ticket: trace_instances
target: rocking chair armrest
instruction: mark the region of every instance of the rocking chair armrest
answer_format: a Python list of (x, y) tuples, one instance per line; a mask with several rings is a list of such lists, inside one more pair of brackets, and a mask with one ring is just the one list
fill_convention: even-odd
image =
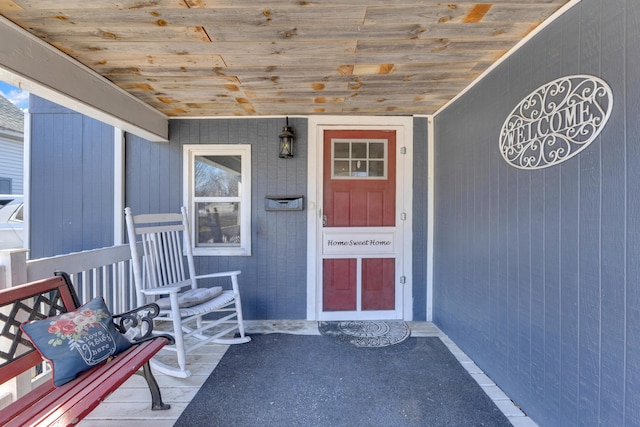
[(118, 314), (112, 316), (115, 327), (120, 333), (128, 337), (132, 343), (137, 344), (154, 339), (159, 337), (163, 337), (167, 340), (169, 344), (173, 344), (174, 340), (172, 336), (164, 334), (158, 335), (153, 335), (153, 319), (158, 316), (160, 310), (158, 304), (151, 303), (126, 312)]
[(154, 288), (148, 289), (143, 289), (142, 292), (145, 295), (150, 296), (167, 295), (180, 292), (183, 288), (192, 286), (190, 281), (185, 281), (184, 284), (179, 285), (173, 284), (161, 287)]
[(197, 279), (209, 278), (222, 277), (227, 277), (236, 276), (242, 273), (240, 272), (242, 271), (238, 270), (236, 271), (232, 271), (213, 273), (195, 276), (194, 278)]

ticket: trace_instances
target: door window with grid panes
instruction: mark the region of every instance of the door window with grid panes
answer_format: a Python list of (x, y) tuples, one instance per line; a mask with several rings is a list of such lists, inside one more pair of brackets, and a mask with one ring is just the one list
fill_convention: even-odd
[(352, 140), (334, 139), (332, 142), (332, 177), (335, 179), (384, 179), (387, 175), (387, 140)]

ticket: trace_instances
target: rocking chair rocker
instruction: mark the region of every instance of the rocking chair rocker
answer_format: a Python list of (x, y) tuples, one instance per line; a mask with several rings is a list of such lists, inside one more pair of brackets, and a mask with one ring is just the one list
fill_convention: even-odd
[[(151, 362), (155, 369), (169, 375), (184, 378), (192, 375), (186, 368), (186, 354), (210, 342), (225, 344), (234, 344), (250, 342), (250, 337), (245, 335), (237, 276), (242, 272), (230, 271), (196, 276), (186, 210), (182, 208), (180, 213), (134, 215), (128, 206), (125, 210), (125, 215), (132, 260), (138, 307), (153, 301), (161, 306), (161, 311), (155, 322), (166, 322), (173, 330), (168, 332), (175, 338), (175, 345), (164, 347), (177, 353), (177, 368), (153, 359)], [(197, 282), (202, 279), (228, 277), (231, 284), (231, 289), (199, 287)], [(215, 320), (204, 320), (202, 316), (221, 312)], [(187, 261), (187, 268), (185, 273), (183, 258)], [(236, 331), (240, 337), (228, 336)], [(141, 245), (143, 253), (138, 253)], [(191, 336), (194, 340), (186, 342)], [(141, 243), (136, 237), (141, 236)], [(210, 329), (210, 334), (203, 334)]]

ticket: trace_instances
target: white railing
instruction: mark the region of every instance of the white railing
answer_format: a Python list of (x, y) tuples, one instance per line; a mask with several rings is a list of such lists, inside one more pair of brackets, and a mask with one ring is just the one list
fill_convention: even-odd
[(102, 296), (112, 313), (121, 313), (135, 308), (136, 304), (135, 289), (131, 266), (131, 258), (129, 244), (98, 249), (34, 260), (27, 261), (27, 278), (28, 282), (52, 276), (57, 271), (63, 271), (69, 274), (81, 303), (85, 303), (97, 296)]
[[(0, 289), (50, 277), (58, 271), (66, 272), (70, 277), (82, 305), (97, 296), (102, 296), (112, 313), (120, 313), (136, 308), (135, 286), (133, 278), (129, 245), (116, 246), (26, 261), (26, 250), (0, 250)], [(12, 380), (0, 385), (0, 409), (48, 379), (48, 368), (43, 367), (44, 373), (36, 376), (34, 373), (26, 372), (20, 375), (18, 380)]]
[[(8, 256), (5, 260), (5, 283), (3, 287), (12, 286), (53, 276), (55, 272), (62, 271), (69, 274), (81, 303), (85, 303), (97, 296), (103, 296), (111, 313), (121, 313), (136, 307), (136, 300), (131, 263), (130, 249), (128, 245), (115, 246), (39, 259), (29, 260), (25, 262), (24, 251), (8, 252)], [(0, 258), (0, 265), (4, 264)]]

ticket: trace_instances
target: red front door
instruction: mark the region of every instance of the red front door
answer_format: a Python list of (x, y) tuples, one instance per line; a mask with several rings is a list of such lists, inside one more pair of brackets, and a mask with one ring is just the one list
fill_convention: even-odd
[(324, 132), (323, 191), (323, 285), (322, 300), (323, 312), (350, 312), (353, 317), (358, 317), (358, 313), (378, 311), (388, 312), (396, 309), (396, 252), (395, 231), (397, 218), (396, 205), (396, 131), (376, 130), (328, 130)]

